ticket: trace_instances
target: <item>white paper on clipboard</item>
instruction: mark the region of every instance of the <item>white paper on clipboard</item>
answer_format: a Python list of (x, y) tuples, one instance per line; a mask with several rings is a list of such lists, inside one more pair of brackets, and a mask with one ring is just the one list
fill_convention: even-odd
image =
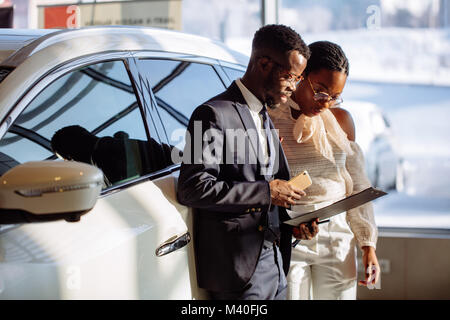
[(283, 222), (293, 226), (297, 226), (302, 223), (310, 221), (319, 217), (319, 221), (326, 219), (338, 214), (349, 210), (364, 204), (370, 201), (374, 200), (387, 194), (387, 193), (381, 190), (370, 187), (362, 191), (317, 210), (305, 213), (293, 219), (287, 220)]

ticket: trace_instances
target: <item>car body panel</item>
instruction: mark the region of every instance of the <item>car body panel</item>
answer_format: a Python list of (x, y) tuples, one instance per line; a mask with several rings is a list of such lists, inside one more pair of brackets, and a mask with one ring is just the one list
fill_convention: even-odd
[(5, 59), (12, 55), (15, 52), (38, 38), (39, 38), (46, 34), (58, 31), (54, 29), (42, 29), (38, 30), (24, 29), (2, 29), (0, 36), (0, 63)]
[(188, 260), (189, 245), (165, 256), (157, 257), (155, 253), (158, 246), (173, 236), (184, 234), (188, 230), (185, 221), (188, 209), (177, 203), (175, 192), (175, 176), (169, 175), (162, 178), (137, 184), (120, 192), (115, 191), (100, 198), (94, 209), (77, 223), (68, 223), (64, 221), (35, 224), (26, 224), (2, 233), (0, 239), (0, 299), (7, 299), (173, 299), (192, 299), (191, 282)]
[(397, 152), (397, 142), (382, 111), (374, 104), (369, 102), (353, 100), (349, 100), (344, 102), (343, 108), (350, 112), (355, 122), (356, 136), (356, 141), (360, 146), (365, 156), (366, 168), (366, 172), (372, 184), (377, 187), (387, 190), (396, 188), (398, 169), (401, 160)]

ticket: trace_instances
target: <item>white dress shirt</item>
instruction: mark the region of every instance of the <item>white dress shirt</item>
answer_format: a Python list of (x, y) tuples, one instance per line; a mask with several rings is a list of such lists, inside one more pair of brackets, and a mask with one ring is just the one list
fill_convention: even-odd
[(260, 100), (243, 85), (240, 78), (235, 80), (248, 106), (253, 120), (257, 129), (258, 134), (262, 149), (264, 159), (264, 163), (267, 163), (268, 159), (268, 147), (266, 135), (263, 126), (263, 120), (261, 114), (259, 113), (262, 109), (263, 105)]

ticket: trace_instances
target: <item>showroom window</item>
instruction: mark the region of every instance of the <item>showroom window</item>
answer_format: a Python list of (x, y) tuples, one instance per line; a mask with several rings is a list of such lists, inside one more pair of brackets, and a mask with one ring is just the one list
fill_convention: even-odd
[[(170, 144), (183, 151), (185, 140), (185, 131), (190, 117), (195, 108), (225, 90), (225, 86), (211, 65), (183, 61), (152, 59), (142, 59), (139, 66), (146, 73), (152, 86), (152, 90), (157, 102), (159, 115), (166, 131), (167, 138)], [(180, 162), (180, 158), (173, 157), (173, 161)]]
[(68, 73), (52, 83), (36, 96), (17, 119), (0, 142), (0, 158), (4, 158), (8, 165), (32, 161), (59, 158), (84, 162), (96, 165), (104, 172), (105, 186), (115, 185), (164, 168), (170, 164), (163, 155), (171, 153), (167, 145), (152, 137), (148, 141), (143, 119), (128, 74), (123, 61), (110, 61), (88, 66)]

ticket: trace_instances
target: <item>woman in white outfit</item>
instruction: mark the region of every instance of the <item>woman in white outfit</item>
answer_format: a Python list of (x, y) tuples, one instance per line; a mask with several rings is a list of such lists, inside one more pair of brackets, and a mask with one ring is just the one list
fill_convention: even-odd
[[(269, 111), (271, 118), (279, 132), (280, 137), (293, 177), (307, 169), (313, 183), (305, 191), (307, 195), (301, 199), (301, 204), (291, 209), (297, 212), (307, 212), (324, 206), (367, 188), (370, 184), (364, 172), (364, 159), (360, 148), (355, 142), (355, 130), (351, 115), (343, 109), (338, 107), (342, 100), (340, 96), (344, 88), (349, 70), (348, 60), (340, 47), (332, 42), (321, 41), (310, 44), (311, 55), (301, 81), (287, 103)], [(328, 223), (320, 224), (318, 235), (302, 241), (293, 249), (290, 270), (288, 276), (288, 299), (356, 299), (357, 270), (356, 265), (356, 244), (362, 249), (363, 261), (366, 271), (366, 280), (360, 281), (360, 285), (374, 285), (378, 279), (380, 271), (375, 251), (377, 238), (377, 228), (375, 224), (372, 205), (369, 203), (332, 217)]]

